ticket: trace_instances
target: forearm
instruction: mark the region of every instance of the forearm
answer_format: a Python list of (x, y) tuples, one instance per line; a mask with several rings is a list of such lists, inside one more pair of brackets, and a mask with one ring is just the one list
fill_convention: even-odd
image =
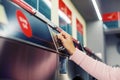
[(111, 77), (113, 76), (117, 76), (116, 73), (117, 72), (120, 74), (120, 72), (116, 71), (117, 70), (119, 70), (120, 71), (120, 69), (113, 69), (112, 67), (108, 66), (103, 63), (93, 59), (93, 58), (90, 57), (85, 54), (81, 51), (77, 49), (75, 53), (71, 56), (70, 55), (70, 60), (72, 60), (73, 61), (81, 67), (90, 74), (96, 78), (100, 80), (118, 80), (118, 76), (117, 78), (115, 77)]

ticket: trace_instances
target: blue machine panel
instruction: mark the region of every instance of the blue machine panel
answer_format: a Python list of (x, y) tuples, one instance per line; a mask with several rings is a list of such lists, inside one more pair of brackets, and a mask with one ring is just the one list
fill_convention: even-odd
[(4, 10), (6, 13), (6, 15), (8, 22), (9, 23), (0, 25), (1, 29), (0, 27), (0, 36), (2, 36), (8, 38), (17, 40), (30, 44), (40, 47), (42, 47), (55, 51), (56, 49), (53, 38), (52, 34), (50, 32), (48, 25), (43, 21), (37, 18), (21, 8), (15, 5), (14, 5), (10, 2), (6, 0), (3, 0), (2, 4), (4, 8)]

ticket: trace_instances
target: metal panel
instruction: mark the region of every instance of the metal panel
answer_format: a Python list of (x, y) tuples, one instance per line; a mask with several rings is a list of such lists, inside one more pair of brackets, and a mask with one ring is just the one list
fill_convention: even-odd
[(1, 43), (2, 41), (2, 44), (0, 48), (1, 52), (0, 50), (0, 80), (55, 80), (57, 77), (57, 73), (56, 73), (58, 65), (58, 55), (56, 53), (48, 51), (48, 50), (43, 49), (29, 45), (22, 43), (21, 42), (8, 39), (2, 38), (1, 36), (0, 41)]

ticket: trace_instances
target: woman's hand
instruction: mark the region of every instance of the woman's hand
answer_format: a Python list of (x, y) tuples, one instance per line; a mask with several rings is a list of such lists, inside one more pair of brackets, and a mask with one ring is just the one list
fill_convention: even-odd
[(67, 33), (63, 31), (61, 33), (57, 35), (58, 39), (60, 39), (63, 45), (67, 50), (71, 56), (75, 51), (76, 49), (73, 43), (72, 37)]

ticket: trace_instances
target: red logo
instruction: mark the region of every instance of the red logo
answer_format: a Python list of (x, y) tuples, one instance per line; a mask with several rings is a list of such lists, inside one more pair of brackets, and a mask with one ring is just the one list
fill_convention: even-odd
[(32, 30), (28, 21), (26, 17), (22, 12), (23, 11), (17, 10), (16, 13), (17, 18), (22, 31), (23, 32), (25, 36), (30, 37), (32, 37)]

